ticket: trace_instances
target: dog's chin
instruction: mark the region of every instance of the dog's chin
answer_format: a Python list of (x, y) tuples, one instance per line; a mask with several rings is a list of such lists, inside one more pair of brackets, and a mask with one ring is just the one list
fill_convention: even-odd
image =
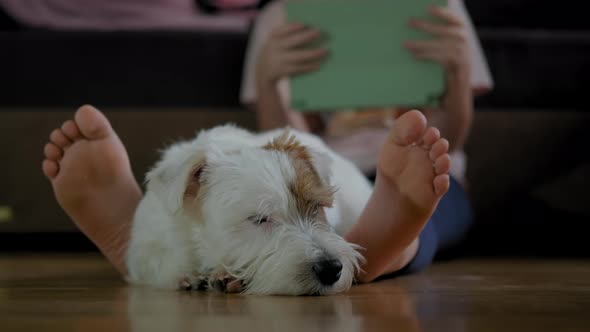
[(255, 278), (249, 281), (243, 282), (244, 290), (243, 294), (258, 295), (284, 295), (299, 296), (308, 295), (317, 296), (332, 295), (346, 291), (350, 289), (352, 285), (352, 271), (342, 271), (342, 277), (334, 284), (329, 286), (323, 285), (312, 274), (301, 276), (298, 279), (284, 278), (280, 280), (260, 279)]
[(340, 280), (335, 284), (330, 286), (322, 285), (321, 283), (313, 281), (315, 285), (309, 287), (302, 287), (301, 291), (298, 295), (307, 295), (318, 296), (333, 295), (344, 292), (348, 291), (352, 285), (351, 281)]
[(353, 283), (352, 272), (347, 273), (351, 275), (347, 277), (344, 273), (340, 280), (331, 286), (324, 286), (320, 285), (320, 289), (317, 293), (317, 295), (332, 295), (348, 291), (352, 286)]

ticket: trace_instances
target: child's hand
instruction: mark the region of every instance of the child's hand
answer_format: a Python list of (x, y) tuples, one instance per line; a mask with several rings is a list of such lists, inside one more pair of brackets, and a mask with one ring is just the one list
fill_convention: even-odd
[(319, 48), (305, 48), (304, 46), (320, 37), (320, 32), (297, 23), (291, 23), (280, 26), (273, 31), (269, 39), (262, 49), (257, 66), (257, 78), (264, 83), (274, 84), (283, 77), (300, 74), (317, 70), (328, 53), (327, 49)]
[(446, 86), (439, 110), (444, 111), (443, 121), (437, 124), (449, 142), (449, 150), (462, 149), (471, 127), (473, 108), (473, 98), (471, 92), (468, 37), (469, 31), (462, 19), (449, 9), (440, 7), (431, 7), (428, 12), (443, 22), (435, 22), (417, 19), (411, 20), (409, 24), (415, 28), (432, 34), (438, 38), (430, 40), (410, 41), (405, 43), (406, 48), (418, 59), (434, 61), (442, 65), (446, 73)]
[(420, 19), (414, 19), (410, 20), (409, 25), (414, 28), (428, 32), (436, 36), (438, 38), (431, 40), (409, 41), (405, 43), (405, 47), (418, 59), (435, 61), (443, 66), (448, 74), (453, 75), (453, 74), (466, 73), (469, 71), (469, 56), (467, 40), (467, 31), (463, 22), (457, 15), (447, 8), (439, 7), (431, 7), (428, 12), (444, 22), (438, 23)]

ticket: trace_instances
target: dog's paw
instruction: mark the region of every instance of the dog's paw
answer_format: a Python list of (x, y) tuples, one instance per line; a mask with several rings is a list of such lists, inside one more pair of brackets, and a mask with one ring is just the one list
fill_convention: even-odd
[(200, 274), (194, 273), (186, 274), (178, 280), (178, 290), (183, 290), (187, 291), (192, 290), (206, 290), (208, 283), (208, 279)]
[(212, 273), (209, 278), (209, 287), (214, 290), (224, 293), (238, 293), (242, 292), (243, 288), (242, 282), (229, 274), (225, 272), (220, 272), (216, 273)]

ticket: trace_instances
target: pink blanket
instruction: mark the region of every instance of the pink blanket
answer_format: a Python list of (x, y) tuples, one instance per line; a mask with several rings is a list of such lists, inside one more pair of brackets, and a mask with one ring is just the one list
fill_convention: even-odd
[[(0, 0), (0, 7), (20, 22), (29, 26), (56, 29), (125, 30), (152, 29), (181, 29), (198, 30), (202, 29), (227, 30), (246, 30), (252, 15), (208, 15), (200, 12), (193, 0)], [(256, 0), (223, 0), (215, 2), (220, 6), (250, 5)]]

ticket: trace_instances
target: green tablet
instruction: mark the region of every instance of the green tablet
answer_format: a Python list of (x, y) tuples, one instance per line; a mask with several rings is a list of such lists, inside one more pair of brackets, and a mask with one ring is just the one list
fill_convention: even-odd
[(413, 107), (437, 105), (444, 88), (444, 72), (441, 66), (433, 62), (416, 60), (403, 46), (404, 41), (434, 38), (432, 35), (409, 27), (407, 22), (412, 18), (423, 18), (435, 20), (427, 12), (427, 8), (432, 5), (446, 6), (447, 0), (293, 0), (286, 3), (287, 18), (288, 22), (298, 22), (321, 30), (324, 37), (317, 43), (330, 50), (330, 54), (319, 71), (291, 78), (291, 101), (293, 109), (304, 111), (336, 111), (344, 109), (352, 109), (382, 107)]

